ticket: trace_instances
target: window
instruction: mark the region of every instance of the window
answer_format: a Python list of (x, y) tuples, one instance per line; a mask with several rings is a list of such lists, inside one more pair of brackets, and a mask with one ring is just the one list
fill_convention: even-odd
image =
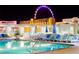
[(36, 30), (35, 28), (36, 32), (41, 32), (41, 27), (40, 26), (36, 26)]
[(5, 27), (0, 26), (0, 33), (4, 33), (6, 29), (5, 28)]
[(31, 27), (24, 27), (24, 32), (31, 32)]
[(15, 32), (19, 31), (19, 27), (12, 27), (13, 32)]

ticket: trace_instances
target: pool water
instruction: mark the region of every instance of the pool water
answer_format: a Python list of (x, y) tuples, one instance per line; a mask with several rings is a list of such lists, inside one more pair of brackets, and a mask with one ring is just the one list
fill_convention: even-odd
[(56, 50), (64, 48), (68, 48), (72, 46), (68, 45), (62, 44), (53, 44), (45, 42), (34, 42), (26, 41), (22, 41), (8, 40), (3, 40), (1, 41), (0, 42), (0, 54), (29, 54), (34, 53), (45, 52), (49, 51)]

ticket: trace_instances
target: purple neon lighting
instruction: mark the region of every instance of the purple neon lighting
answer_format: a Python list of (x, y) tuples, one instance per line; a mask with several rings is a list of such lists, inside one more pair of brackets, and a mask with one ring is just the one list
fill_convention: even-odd
[(53, 18), (54, 18), (54, 16), (53, 12), (49, 7), (44, 5), (45, 6), (39, 6), (36, 10), (34, 16), (35, 20), (36, 19), (37, 13), (40, 9), (45, 8), (49, 10)]

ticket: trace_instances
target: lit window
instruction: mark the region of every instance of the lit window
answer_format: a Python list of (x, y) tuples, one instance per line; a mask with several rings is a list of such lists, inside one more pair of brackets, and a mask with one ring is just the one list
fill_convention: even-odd
[(36, 32), (41, 32), (41, 27), (39, 26), (36, 27)]
[(15, 32), (19, 31), (19, 27), (12, 27), (13, 31), (14, 32)]
[(24, 32), (31, 32), (31, 27), (24, 27)]
[(5, 32), (5, 28), (0, 26), (0, 33), (4, 33)]

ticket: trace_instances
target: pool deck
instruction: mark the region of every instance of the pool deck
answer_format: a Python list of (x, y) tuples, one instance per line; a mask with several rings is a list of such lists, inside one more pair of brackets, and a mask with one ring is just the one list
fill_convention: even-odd
[(40, 53), (41, 54), (79, 54), (79, 46), (74, 46), (70, 48), (63, 49), (52, 51)]

